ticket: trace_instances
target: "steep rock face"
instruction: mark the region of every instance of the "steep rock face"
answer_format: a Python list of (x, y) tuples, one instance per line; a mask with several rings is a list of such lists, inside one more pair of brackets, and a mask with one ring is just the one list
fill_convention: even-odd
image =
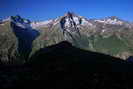
[(11, 17), (11, 26), (12, 30), (17, 38), (18, 42), (18, 48), (17, 49), (20, 55), (21, 59), (27, 61), (30, 54), (32, 50), (32, 42), (36, 39), (39, 34), (39, 32), (35, 29), (33, 29), (30, 25), (30, 21), (22, 18), (19, 16), (15, 16), (17, 17)]
[(47, 28), (47, 26), (42, 27), (37, 29), (40, 33), (39, 37), (33, 42), (33, 50), (34, 52), (40, 48), (41, 48), (51, 45), (58, 43), (62, 41), (66, 40), (70, 42), (74, 45), (81, 48), (88, 48), (89, 44), (88, 46), (88, 40), (86, 34), (85, 36), (82, 30), (81, 32), (81, 28), (84, 28), (92, 25), (92, 24), (90, 25), (88, 21), (84, 18), (73, 13), (68, 12), (68, 13), (63, 16), (58, 18), (54, 20), (53, 21), (53, 25), (51, 27)]
[(61, 28), (65, 34), (65, 32), (68, 32), (73, 33), (74, 32), (80, 35), (80, 32), (79, 31), (82, 26), (90, 26), (94, 25), (87, 20), (87, 19), (82, 17), (70, 12), (66, 13), (68, 14), (64, 14), (66, 15), (62, 17), (60, 21)]
[[(62, 16), (58, 17), (58, 18), (46, 21), (38, 22), (32, 22), (19, 16), (12, 16), (9, 18), (0, 21), (0, 26), (2, 30), (0, 31), (6, 31), (3, 29), (7, 29), (12, 32), (14, 36), (17, 43), (15, 43), (17, 51), (23, 60), (25, 60), (34, 53), (41, 48), (56, 44), (62, 41), (66, 40), (71, 43), (72, 43), (72, 45), (82, 49), (88, 50), (96, 52), (104, 53), (112, 56), (119, 57), (123, 59), (127, 59), (128, 57), (133, 55), (133, 46), (132, 48), (133, 43), (132, 38), (133, 40), (133, 28), (131, 23), (122, 20), (116, 17), (110, 17), (103, 19), (95, 20), (97, 19), (88, 19), (70, 12), (69, 12)], [(0, 35), (1, 35), (7, 32), (2, 32), (4, 33), (0, 33)], [(8, 26), (5, 24), (9, 24)]]
[[(78, 34), (79, 37), (80, 35), (79, 29), (79, 25), (81, 25), (82, 21), (82, 19), (76, 16), (72, 13), (68, 12), (65, 16), (61, 18), (60, 23), (61, 28), (63, 31), (63, 35), (65, 36), (67, 36), (67, 32), (69, 36), (73, 39), (73, 34), (72, 36), (73, 33)], [(66, 37), (64, 38), (67, 39)]]
[(10, 17), (10, 21), (15, 24), (15, 25), (24, 29), (31, 29), (30, 23), (32, 23), (27, 19), (22, 18), (18, 15), (14, 16), (12, 16)]
[(17, 46), (18, 42), (16, 37), (11, 29), (10, 24), (10, 22), (6, 21), (8, 22), (5, 22), (1, 24), (0, 25), (0, 63), (4, 62), (5, 63), (11, 63), (15, 61), (17, 61), (18, 55), (19, 57), (17, 50)]
[[(40, 48), (48, 46), (53, 44), (58, 43), (64, 40), (66, 40), (70, 42), (75, 46), (82, 49), (89, 50), (97, 52), (99, 52), (111, 55), (117, 57), (119, 57), (123, 59), (127, 59), (127, 57), (133, 55), (132, 52), (132, 36), (133, 30), (132, 25), (129, 24), (131, 23), (122, 20), (117, 17), (114, 16), (103, 19), (96, 20), (92, 19), (87, 19), (83, 17), (70, 12), (69, 12), (65, 14), (65, 15), (54, 20), (53, 21), (51, 27), (41, 26), (38, 30), (41, 34), (37, 39), (35, 42), (35, 44), (40, 44), (41, 46)], [(34, 47), (35, 50), (38, 47)], [(50, 21), (49, 25), (51, 23)], [(39, 48), (39, 45), (38, 46)]]
[(27, 60), (29, 55), (32, 50), (32, 42), (39, 34), (36, 30), (32, 29), (32, 27), (30, 25), (31, 22), (29, 20), (22, 18), (21, 17), (17, 15), (18, 16), (12, 16), (2, 21), (2, 23), (0, 25), (0, 54), (1, 63), (15, 63), (13, 62), (18, 63), (22, 63)]

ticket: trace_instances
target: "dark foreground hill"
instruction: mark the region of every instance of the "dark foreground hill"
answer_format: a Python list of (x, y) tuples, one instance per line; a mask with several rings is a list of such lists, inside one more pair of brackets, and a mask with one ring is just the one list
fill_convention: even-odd
[(58, 44), (42, 49), (41, 49), (33, 55), (29, 61), (23, 65), (1, 65), (0, 68), (0, 89), (8, 88), (14, 88), (21, 89), (19, 88), (27, 89), (31, 88), (42, 89), (131, 89), (132, 85), (129, 81), (133, 79), (132, 74), (133, 76), (132, 69), (132, 64), (110, 56), (98, 53), (91, 52), (79, 49), (74, 47), (69, 43), (64, 41)]

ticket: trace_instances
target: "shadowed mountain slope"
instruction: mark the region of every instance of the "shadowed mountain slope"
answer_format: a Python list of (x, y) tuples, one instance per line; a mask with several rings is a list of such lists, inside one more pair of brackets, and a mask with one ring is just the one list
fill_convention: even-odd
[[(118, 58), (112, 57), (111, 56), (99, 53), (87, 51), (77, 48), (73, 46), (72, 45), (72, 44), (66, 41), (64, 41), (60, 43), (52, 46), (47, 47), (43, 49), (41, 49), (34, 54), (29, 61), (30, 64), (34, 65), (34, 64), (42, 67), (45, 63), (46, 65), (50, 63), (51, 64), (56, 67), (56, 63), (60, 65), (60, 63), (63, 67), (64, 66), (68, 64), (69, 65), (73, 65), (75, 64), (80, 66), (80, 64), (85, 66), (81, 66), (84, 67), (86, 66), (87, 69), (89, 69), (93, 71), (111, 71), (109, 72), (113, 71), (130, 71), (129, 70), (125, 68), (128, 68), (127, 63), (127, 62), (122, 60)], [(116, 65), (121, 66), (121, 67), (117, 68), (114, 67), (116, 66), (118, 66)], [(93, 68), (94, 66), (94, 70)], [(82, 68), (84, 69), (86, 69), (84, 68)], [(119, 70), (119, 68), (121, 69)], [(102, 70), (99, 70), (100, 69)]]
[(43, 49), (41, 49), (33, 55), (29, 61), (23, 65), (9, 65), (11, 66), (6, 65), (0, 66), (0, 88), (3, 89), (17, 88), (26, 89), (32, 88), (47, 89), (76, 89), (80, 88), (85, 89), (91, 88), (89, 89), (122, 89), (126, 89), (130, 87), (132, 87), (132, 85), (129, 81), (133, 79), (132, 74), (132, 70), (133, 66), (127, 62), (110, 56), (99, 53), (91, 52), (79, 49), (72, 46), (69, 42), (63, 41), (61, 43), (47, 47)]
[(14, 33), (17, 38), (18, 42), (18, 51), (21, 57), (21, 59), (26, 60), (28, 59), (29, 55), (32, 50), (32, 43), (37, 37), (38, 35), (39, 37), (39, 32), (37, 30), (31, 29), (22, 28), (16, 25), (15, 23), (11, 22), (11, 26)]
[(114, 16), (101, 19), (88, 19), (86, 18), (71, 12), (69, 12), (64, 15), (65, 16), (61, 16), (55, 19), (53, 19), (46, 21), (38, 21), (32, 22), (28, 19), (22, 18), (19, 15), (15, 16), (10, 16), (9, 18), (1, 20), (0, 23), (0, 55), (1, 63), (6, 62), (15, 63), (14, 60), (20, 62), (21, 59), (22, 63), (24, 62), (30, 57), (37, 51), (48, 46), (50, 46), (61, 42), (62, 41), (66, 41), (70, 42), (74, 46), (78, 48), (90, 51), (102, 53), (112, 56), (121, 58), (121, 59), (125, 60), (129, 57), (133, 55), (133, 46), (132, 48), (133, 40), (132, 42), (133, 36), (133, 27), (132, 23), (122, 20), (117, 17)]

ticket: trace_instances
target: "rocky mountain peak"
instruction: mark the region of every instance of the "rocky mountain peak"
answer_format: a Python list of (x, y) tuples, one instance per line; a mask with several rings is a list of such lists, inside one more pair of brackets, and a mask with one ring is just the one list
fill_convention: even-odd
[(21, 16), (17, 15), (15, 16), (11, 16), (10, 19), (14, 22), (19, 23), (21, 23), (24, 24), (22, 23), (29, 24), (32, 22), (30, 20), (22, 18)]
[(114, 19), (119, 20), (120, 20), (119, 17), (115, 16), (109, 16), (111, 17), (107, 17), (107, 19), (116, 20)]
[(31, 28), (30, 23), (31, 25), (31, 21), (27, 19), (25, 19), (18, 15), (14, 16), (11, 16), (10, 19), (12, 23), (16, 24), (16, 26), (18, 26), (22, 28)]
[(69, 12), (66, 14), (62, 17), (61, 16), (60, 23), (61, 29), (63, 30), (63, 34), (68, 33), (69, 33), (69, 34), (74, 32), (75, 34), (75, 32), (79, 34), (79, 24), (80, 26), (82, 22), (82, 18), (81, 18), (75, 14), (71, 12)]
[(73, 17), (78, 16), (73, 12), (72, 12), (68, 11), (64, 16), (71, 17)]
[(124, 23), (124, 21), (120, 19), (116, 16), (109, 16), (111, 17), (107, 17), (103, 19), (99, 19), (95, 20), (97, 22), (106, 24), (117, 25), (123, 25)]
[[(9, 30), (7, 31), (13, 30), (17, 37), (23, 39), (21, 45), (23, 46), (18, 50), (22, 50), (23, 53), (23, 48), (29, 49), (31, 46), (29, 48), (29, 44), (32, 45), (33, 43), (33, 50), (34, 50), (54, 44), (66, 40), (70, 42), (75, 46), (81, 48), (89, 50), (96, 51), (109, 54), (117, 57), (121, 57), (121, 58), (125, 59), (130, 56), (132, 56), (132, 45), (133, 44), (131, 39), (132, 39), (133, 32), (132, 28), (133, 29), (132, 24), (118, 18), (119, 17), (114, 16), (106, 18), (100, 19), (88, 19), (72, 12), (68, 12), (63, 16), (61, 16), (57, 18), (44, 21), (42, 21), (30, 22), (29, 20), (25, 19), (18, 15), (14, 16), (10, 16), (9, 18), (5, 19), (2, 20), (2, 22), (0, 22), (1, 38), (3, 37), (3, 32), (7, 33), (6, 32), (4, 29)], [(9, 23), (3, 23), (3, 21), (9, 21), (7, 22)], [(27, 46), (27, 42), (32, 42), (28, 44)], [(42, 44), (39, 46), (38, 48), (38, 44)], [(32, 43), (33, 39), (35, 41)], [(114, 52), (115, 49), (119, 49), (115, 51)], [(31, 53), (32, 55), (35, 51)], [(28, 40), (31, 39), (30, 41)], [(129, 43), (124, 43), (127, 42)], [(130, 49), (131, 49), (131, 50), (127, 50)]]

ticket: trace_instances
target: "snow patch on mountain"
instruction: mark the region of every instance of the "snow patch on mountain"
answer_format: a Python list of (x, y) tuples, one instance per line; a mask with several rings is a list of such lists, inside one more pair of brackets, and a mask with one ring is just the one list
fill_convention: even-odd
[(104, 29), (104, 25), (106, 28), (106, 25), (110, 24), (111, 25), (117, 25), (124, 26), (128, 28), (133, 28), (133, 25), (130, 23), (126, 21), (124, 21), (115, 16), (107, 17), (103, 19), (88, 19), (84, 17), (71, 12), (66, 13), (64, 16), (62, 16), (58, 17), (58, 18), (45, 21), (35, 21), (31, 22), (28, 20), (20, 17), (19, 15), (15, 16), (11, 16), (5, 19), (1, 20), (0, 21), (0, 25), (4, 25), (4, 22), (10, 21), (14, 23), (18, 26), (22, 28), (26, 28), (30, 29), (34, 28), (35, 29), (42, 27), (46, 27), (50, 28), (56, 26), (60, 26), (58, 25), (62, 23), (62, 27), (64, 24), (64, 28), (68, 30), (72, 30), (80, 28), (96, 28), (98, 26), (97, 23), (103, 26)]
[(10, 21), (14, 23), (15, 25), (16, 23), (16, 26), (26, 29), (32, 29), (32, 27), (30, 25), (30, 21), (26, 19), (24, 19), (19, 16), (11, 16), (10, 19)]
[(34, 22), (31, 23), (31, 27), (35, 28), (45, 26), (52, 24), (53, 20), (48, 20), (46, 21)]
[(87, 25), (85, 26), (89, 25), (87, 26), (93, 26), (93, 24), (86, 19), (84, 18), (82, 18), (82, 22), (81, 25)]
[(105, 19), (103, 20), (95, 20), (95, 22), (103, 23), (106, 24), (119, 25), (123, 25), (123, 22), (116, 19), (111, 20), (113, 19)]

